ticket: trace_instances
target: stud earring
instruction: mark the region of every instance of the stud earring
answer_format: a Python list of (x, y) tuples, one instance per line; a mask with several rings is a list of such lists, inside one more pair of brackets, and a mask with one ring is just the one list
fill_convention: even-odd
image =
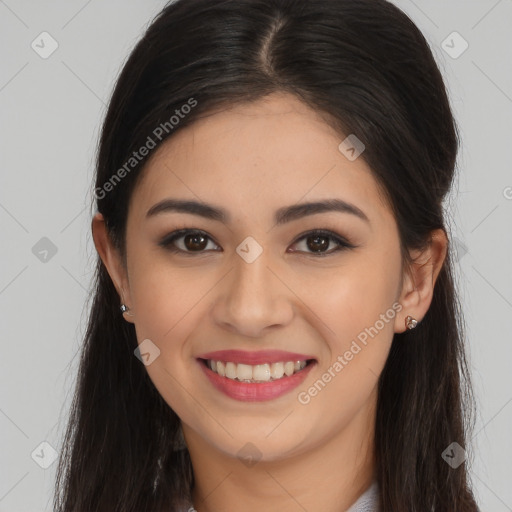
[(405, 324), (407, 329), (410, 330), (414, 329), (417, 325), (417, 320), (410, 316), (407, 316), (405, 320)]
[(124, 304), (121, 304), (120, 309), (122, 313), (128, 312), (130, 309), (129, 307)]

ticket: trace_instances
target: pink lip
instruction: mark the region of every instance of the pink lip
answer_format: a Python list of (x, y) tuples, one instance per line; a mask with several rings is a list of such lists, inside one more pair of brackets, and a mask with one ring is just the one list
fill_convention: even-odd
[[(233, 399), (246, 402), (265, 401), (274, 399), (289, 392), (301, 384), (315, 365), (316, 361), (310, 363), (302, 370), (290, 376), (285, 376), (274, 381), (258, 383), (251, 383), (241, 382), (221, 376), (207, 367), (204, 361), (198, 358), (198, 363), (202, 370), (216, 389)], [(303, 358), (296, 360), (305, 360)]]
[(312, 357), (314, 356), (277, 350), (268, 350), (253, 352), (238, 350), (222, 350), (207, 353), (197, 356), (201, 359), (211, 359), (217, 361), (229, 362), (253, 365), (276, 362), (299, 361), (304, 361), (316, 358)]

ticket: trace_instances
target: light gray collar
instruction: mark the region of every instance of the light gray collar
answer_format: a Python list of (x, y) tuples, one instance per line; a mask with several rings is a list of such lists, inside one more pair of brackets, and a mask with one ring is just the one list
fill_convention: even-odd
[[(368, 488), (357, 500), (346, 512), (380, 512), (378, 498), (378, 484), (375, 479)], [(190, 507), (186, 512), (196, 512), (194, 508)]]
[(378, 484), (375, 479), (368, 488), (358, 499), (346, 512), (379, 512), (378, 488)]

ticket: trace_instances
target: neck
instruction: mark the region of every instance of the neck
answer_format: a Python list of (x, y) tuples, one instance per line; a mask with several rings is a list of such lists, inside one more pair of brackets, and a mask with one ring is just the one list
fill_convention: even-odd
[(347, 510), (372, 483), (374, 476), (374, 432), (376, 393), (358, 412), (346, 426), (329, 439), (299, 455), (271, 461), (260, 460), (249, 468), (236, 458), (228, 456), (210, 445), (200, 436), (184, 425), (194, 473), (195, 486), (192, 492), (192, 499), (197, 512), (211, 512), (239, 510), (242, 504), (245, 512), (301, 510), (321, 510), (325, 512), (338, 512)]

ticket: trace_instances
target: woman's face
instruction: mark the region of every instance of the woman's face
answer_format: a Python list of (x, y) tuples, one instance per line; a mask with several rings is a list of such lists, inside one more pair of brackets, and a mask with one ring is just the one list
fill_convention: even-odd
[[(343, 139), (311, 110), (291, 95), (274, 94), (259, 102), (233, 108), (203, 119), (175, 134), (152, 156), (130, 202), (126, 239), (127, 259), (126, 275), (109, 270), (132, 314), (124, 319), (134, 323), (141, 352), (146, 354), (148, 374), (164, 400), (181, 417), (187, 443), (197, 437), (211, 449), (235, 456), (254, 450), (248, 455), (270, 461), (303, 453), (339, 435), (358, 416), (371, 427), (377, 380), (387, 358), (394, 332), (404, 332), (404, 316), (419, 312), (403, 306), (402, 269), (397, 226), (389, 208), (383, 203), (374, 178), (362, 158), (350, 159), (338, 148)], [(164, 201), (187, 202), (189, 211), (168, 204)], [(183, 229), (190, 230), (171, 241), (170, 234)], [(209, 358), (215, 360), (215, 372), (207, 366)], [(311, 202), (325, 205), (307, 207)]]

